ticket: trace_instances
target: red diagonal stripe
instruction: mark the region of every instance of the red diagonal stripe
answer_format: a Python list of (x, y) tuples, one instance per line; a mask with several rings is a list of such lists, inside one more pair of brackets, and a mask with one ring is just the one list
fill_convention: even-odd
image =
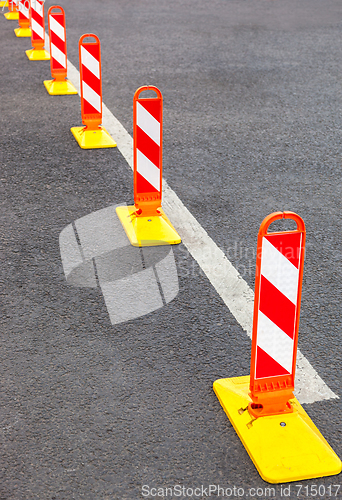
[(144, 99), (140, 100), (140, 98), (138, 101), (160, 124), (161, 120), (161, 101), (158, 99), (149, 98), (151, 99)]
[[(82, 81), (83, 81), (89, 85), (100, 97), (102, 100), (101, 81), (96, 76), (83, 65), (82, 66)], [(83, 108), (84, 114), (94, 114), (98, 115), (101, 113), (93, 107), (89, 102), (84, 99), (83, 98), (84, 103)]]
[(61, 25), (64, 29), (65, 30), (64, 18), (63, 14), (58, 12), (59, 13), (54, 13), (49, 15), (57, 22), (57, 23)]
[(51, 33), (50, 39), (51, 37), (51, 43), (54, 45), (65, 54), (66, 50), (66, 43), (53, 32), (50, 29), (50, 35)]
[(67, 63), (66, 58), (66, 42), (63, 42), (56, 34), (51, 31), (50, 30), (51, 36), (51, 45), (53, 45), (57, 47), (64, 55), (65, 53), (65, 64), (64, 66), (59, 63), (55, 58), (54, 59), (51, 53), (51, 56), (52, 64), (54, 69), (64, 69), (66, 70)]
[(259, 310), (264, 314), (283, 331), (293, 340), (294, 334), (295, 320), (296, 306), (273, 285), (263, 276), (261, 276)]
[(51, 56), (52, 66), (53, 66), (53, 70), (59, 70), (61, 69), (66, 70), (66, 67), (60, 64), (56, 59)]
[(20, 21), (28, 21), (29, 19), (28, 17), (24, 15), (20, 10), (19, 13), (19, 24), (20, 26)]
[(25, 12), (27, 12), (28, 13), (27, 17), (22, 9), (21, 11), (20, 9), (19, 14), (19, 20), (28, 20), (29, 18), (29, 11), (28, 12), (25, 8)]
[(43, 18), (37, 11), (32, 8), (31, 11), (31, 16), (36, 22), (42, 26), (44, 26)]
[(83, 110), (84, 114), (90, 115), (98, 115), (101, 113), (91, 105), (87, 100), (83, 98)]
[(142, 153), (155, 165), (160, 169), (160, 147), (141, 129), (137, 125), (136, 134), (136, 146), (138, 150)]
[(101, 80), (96, 77), (89, 69), (82, 64), (82, 80), (88, 84), (95, 92), (101, 96), (102, 96), (101, 87)]
[(301, 233), (288, 232), (281, 234), (268, 234), (264, 237), (281, 253), (294, 265), (299, 268), (301, 245)]
[(66, 70), (66, 67), (60, 64), (56, 59), (52, 57), (52, 55), (51, 54), (51, 59), (53, 70), (59, 70), (61, 69)]
[(100, 58), (100, 45), (97, 43), (84, 43), (83, 46), (98, 62)]
[(40, 37), (40, 35), (33, 30), (31, 26), (32, 33), (31, 37), (32, 41), (36, 42), (37, 41), (41, 42), (45, 40), (44, 39)]
[(138, 195), (143, 195), (147, 193), (159, 193), (159, 191), (146, 180), (138, 171), (136, 174), (136, 190)]
[(267, 354), (264, 350), (257, 346), (256, 361), (256, 371), (255, 376), (257, 379), (267, 377), (274, 377), (284, 375), (289, 375), (289, 372), (284, 368), (276, 361)]

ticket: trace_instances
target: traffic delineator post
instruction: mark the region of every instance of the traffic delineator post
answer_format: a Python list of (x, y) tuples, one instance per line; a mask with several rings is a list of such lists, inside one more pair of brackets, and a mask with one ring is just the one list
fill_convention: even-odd
[[(265, 218), (261, 225), (258, 236), (251, 362), (251, 375), (246, 376), (215, 380), (213, 388), (224, 410), (262, 478), (271, 483), (289, 482), (338, 474), (341, 472), (341, 461), (318, 430), (293, 394), (295, 373), (298, 332), (305, 245), (305, 226), (303, 220), (294, 212), (276, 212)], [(297, 226), (296, 230), (280, 232), (268, 232), (269, 224), (280, 219), (290, 219), (296, 222)]]
[(91, 149), (116, 147), (116, 143), (102, 125), (102, 87), (101, 64), (101, 51), (99, 38), (93, 34), (84, 34), (79, 41), (79, 48), (81, 99), (81, 110), (83, 127), (72, 127), (71, 131), (79, 145), (83, 149)]
[[(261, 226), (258, 236), (253, 327), (251, 366), (251, 379), (250, 386), (253, 403), (249, 404), (249, 411), (255, 417), (283, 413), (288, 413), (294, 411), (289, 401), (293, 397), (297, 347), (302, 282), (305, 244), (305, 226), (303, 220), (294, 213), (280, 212), (266, 217)], [(297, 225), (296, 231), (286, 231), (282, 233), (267, 233), (270, 223), (282, 218), (294, 220)]]
[(45, 27), (44, 10), (44, 6), (45, 0), (31, 0), (31, 29), (32, 33), (31, 37), (32, 49), (26, 51), (27, 56), (31, 61), (35, 61), (50, 60), (50, 54), (44, 49), (45, 43)]
[[(133, 149), (134, 171), (134, 206), (119, 206), (116, 210), (119, 218), (130, 241), (133, 246), (152, 246), (174, 244), (180, 243), (181, 239), (161, 208), (162, 190), (162, 95), (159, 89), (153, 86), (143, 86), (136, 90), (133, 101)], [(140, 97), (141, 92), (151, 90), (156, 93), (157, 97)]]
[(71, 82), (67, 78), (67, 51), (66, 36), (65, 13), (63, 8), (59, 6), (50, 6), (48, 13), (49, 39), (51, 61), (51, 72), (53, 79), (44, 81), (44, 84), (47, 90), (50, 95), (63, 95), (78, 94), (77, 90)]
[(30, 1), (32, 0), (19, 0), (19, 27), (15, 29), (14, 30), (15, 33), (17, 37), (31, 37), (32, 34), (30, 26)]
[(17, 5), (18, 4), (18, 0), (8, 0), (8, 12), (4, 13), (4, 17), (8, 20), (19, 20), (19, 13)]

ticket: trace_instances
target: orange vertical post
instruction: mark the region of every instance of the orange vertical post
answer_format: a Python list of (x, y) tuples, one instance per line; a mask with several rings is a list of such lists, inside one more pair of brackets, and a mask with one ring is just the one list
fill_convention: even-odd
[[(250, 386), (252, 402), (249, 406), (250, 413), (256, 417), (264, 415), (280, 414), (294, 411), (289, 401), (293, 397), (299, 322), (306, 233), (304, 222), (298, 215), (292, 212), (277, 212), (266, 217), (262, 223), (258, 234), (252, 343)], [(280, 219), (290, 219), (296, 223), (297, 227), (294, 231), (268, 232), (269, 224)]]
[(66, 34), (65, 13), (63, 8), (59, 6), (51, 6), (48, 12), (48, 16), (49, 36), (51, 73), (53, 78), (52, 80), (45, 80), (44, 84), (47, 90), (50, 95), (63, 95), (78, 94), (77, 90), (71, 82), (67, 78), (67, 47)]

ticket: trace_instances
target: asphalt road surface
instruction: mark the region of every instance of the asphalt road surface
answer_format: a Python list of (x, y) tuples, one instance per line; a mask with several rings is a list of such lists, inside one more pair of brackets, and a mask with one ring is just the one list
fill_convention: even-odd
[[(219, 378), (249, 374), (250, 340), (183, 243), (173, 249), (180, 284), (177, 296), (157, 311), (114, 325), (99, 287), (78, 287), (67, 282), (61, 260), (58, 235), (70, 224), (75, 228), (79, 219), (110, 206), (133, 202), (132, 171), (118, 149), (80, 150), (69, 129), (81, 124), (79, 96), (49, 97), (42, 82), (50, 77), (50, 62), (30, 62), (25, 55), (31, 40), (16, 38), (12, 30), (17, 24), (0, 16), (1, 224), (1, 325), (0, 500), (133, 500), (166, 496), (166, 489), (180, 485), (173, 498), (206, 498), (209, 484), (232, 489), (231, 498), (250, 498), (253, 490), (257, 498), (342, 498), (342, 475), (299, 482), (265, 491), (269, 486), (260, 477), (213, 392), (211, 383)], [(66, 12), (69, 60), (78, 68), (78, 40), (83, 33), (97, 33), (102, 45), (103, 102), (132, 136), (132, 101), (135, 90), (144, 84), (156, 85), (164, 95), (164, 175), (171, 188), (253, 289), (257, 232), (264, 217), (275, 210), (293, 210), (306, 222), (307, 238), (299, 342), (303, 354), (331, 390), (341, 397), (341, 220), (342, 4), (340, 0), (71, 0), (60, 1)], [(338, 455), (342, 457), (341, 399), (328, 399), (303, 406)], [(203, 494), (191, 497), (185, 490), (204, 486)]]

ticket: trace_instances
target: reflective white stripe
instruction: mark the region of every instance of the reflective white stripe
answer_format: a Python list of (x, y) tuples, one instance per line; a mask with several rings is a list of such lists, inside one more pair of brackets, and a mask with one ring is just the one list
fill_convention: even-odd
[(42, 17), (43, 17), (43, 8), (44, 2), (42, 3), (36, 0), (31, 0), (31, 6), (37, 13), (39, 15)]
[(137, 125), (160, 147), (160, 130), (161, 126), (159, 122), (137, 101)]
[(51, 44), (51, 55), (53, 59), (54, 59), (65, 68), (66, 68), (66, 54), (65, 54), (57, 47), (53, 44)]
[(82, 81), (83, 98), (89, 103), (100, 113), (101, 113), (101, 101), (100, 97), (86, 82)]
[(83, 65), (93, 73), (96, 77), (100, 79), (100, 68), (99, 61), (97, 61), (81, 44), (81, 61)]
[(257, 345), (267, 353), (272, 358), (276, 361), (290, 373), (292, 373), (293, 349), (293, 340), (275, 324), (271, 321), (259, 310), (258, 313), (257, 341)]
[(52, 15), (50, 15), (50, 27), (51, 31), (55, 33), (62, 41), (65, 41), (65, 30), (63, 26), (59, 23), (56, 21)]
[(264, 237), (262, 244), (261, 274), (269, 281), (284, 295), (295, 304), (297, 303), (298, 280), (299, 276), (299, 270), (280, 252)]
[(29, 8), (30, 4), (29, 0), (22, 0), (19, 5), (20, 12), (28, 19), (29, 19)]
[(43, 27), (36, 22), (32, 17), (31, 19), (31, 25), (32, 31), (34, 31), (40, 38), (44, 40), (45, 35)]
[(156, 189), (160, 192), (160, 169), (153, 164), (144, 154), (137, 150), (137, 171)]

